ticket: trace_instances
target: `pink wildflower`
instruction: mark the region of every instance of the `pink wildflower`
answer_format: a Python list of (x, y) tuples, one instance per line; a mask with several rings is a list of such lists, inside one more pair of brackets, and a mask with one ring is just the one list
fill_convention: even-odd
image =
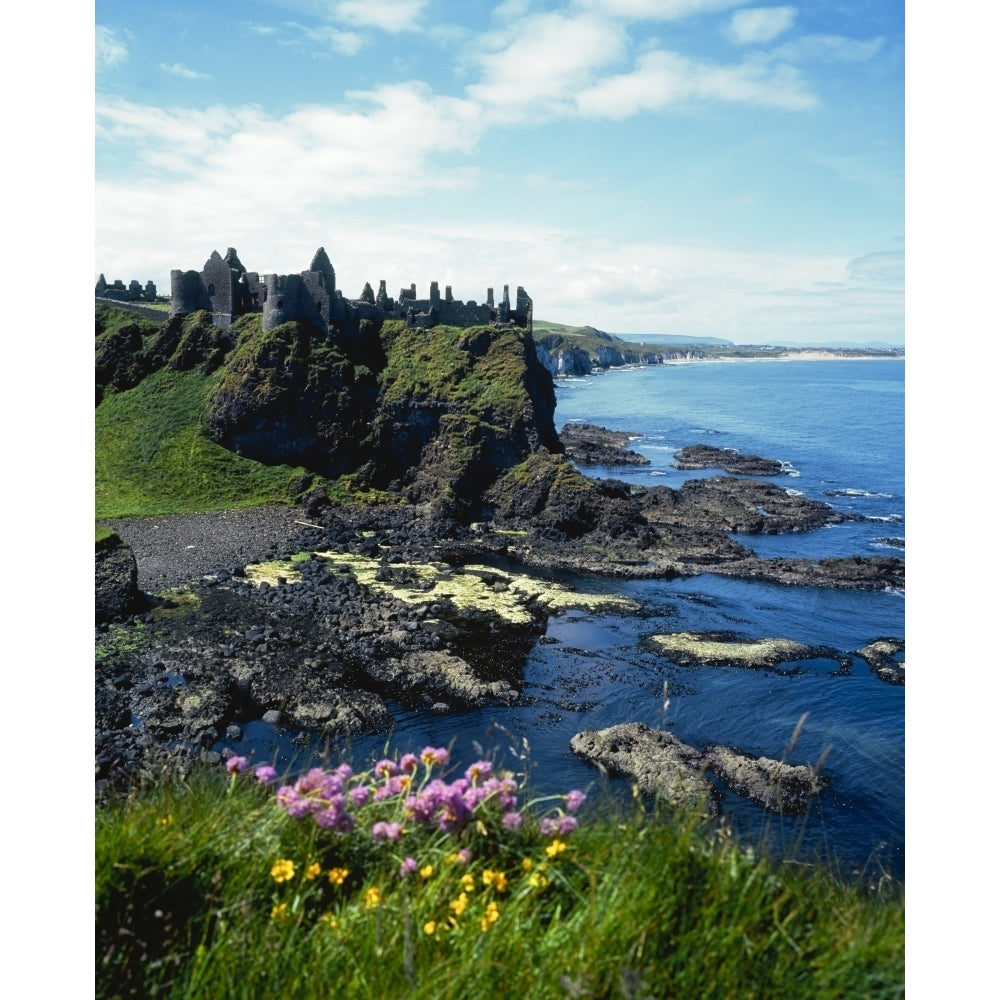
[(274, 781), (277, 777), (277, 773), (274, 767), (266, 764), (262, 764), (257, 767), (254, 772), (255, 776), (260, 783), (264, 784), (268, 784)]

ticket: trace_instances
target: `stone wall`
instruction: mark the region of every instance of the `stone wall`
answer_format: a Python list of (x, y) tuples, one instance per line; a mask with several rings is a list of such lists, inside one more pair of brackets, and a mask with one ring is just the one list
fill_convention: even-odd
[(487, 290), (487, 302), (481, 305), (472, 300), (463, 303), (455, 300), (448, 285), (442, 298), (438, 282), (431, 282), (428, 299), (416, 299), (416, 284), (400, 289), (398, 301), (388, 298), (385, 280), (380, 281), (377, 297), (368, 282), (359, 300), (347, 300), (337, 289), (335, 271), (324, 248), (319, 247), (308, 269), (296, 275), (259, 274), (245, 270), (234, 248), (228, 248), (225, 259), (215, 250), (200, 272), (171, 270), (171, 316), (205, 309), (212, 312), (214, 325), (224, 330), (238, 317), (249, 312), (261, 312), (264, 330), (292, 320), (305, 320), (333, 334), (356, 335), (363, 320), (404, 319), (410, 326), (427, 327), (444, 324), (462, 327), (493, 324), (512, 325), (532, 330), (532, 301), (523, 288), (518, 285), (515, 304), (512, 309), (507, 285), (499, 307), (494, 305), (492, 288)]

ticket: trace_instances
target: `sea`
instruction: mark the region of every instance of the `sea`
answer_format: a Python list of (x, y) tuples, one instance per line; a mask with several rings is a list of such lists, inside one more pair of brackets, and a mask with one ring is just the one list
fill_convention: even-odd
[[(723, 788), (723, 820), (748, 847), (808, 863), (820, 861), (844, 877), (905, 877), (905, 688), (879, 679), (859, 657), (847, 673), (833, 660), (809, 660), (764, 670), (730, 666), (681, 666), (648, 650), (642, 640), (653, 633), (726, 630), (746, 639), (781, 637), (851, 653), (878, 638), (904, 639), (904, 592), (859, 592), (783, 585), (707, 575), (638, 582), (579, 576), (568, 581), (582, 591), (628, 595), (643, 609), (637, 614), (597, 614), (577, 610), (553, 616), (525, 662), (523, 703), (442, 716), (389, 704), (398, 724), (392, 735), (356, 740), (350, 749), (355, 762), (390, 752), (418, 751), (426, 745), (450, 746), (452, 761), (464, 765), (484, 755), (526, 774), (536, 796), (579, 788), (589, 794), (591, 809), (630, 799), (631, 789), (623, 778), (609, 778), (571, 753), (568, 742), (579, 731), (635, 721), (670, 732), (696, 750), (717, 742), (759, 756), (819, 767), (830, 783), (805, 817), (776, 817)], [(556, 427), (583, 421), (632, 435), (632, 449), (650, 459), (647, 466), (583, 469), (586, 475), (679, 488), (688, 478), (723, 474), (717, 470), (681, 471), (672, 466), (678, 448), (701, 443), (780, 460), (786, 472), (772, 480), (786, 489), (863, 518), (805, 533), (735, 537), (762, 557), (905, 556), (904, 421), (904, 361), (900, 359), (770, 360), (690, 361), (611, 370), (556, 382)]]

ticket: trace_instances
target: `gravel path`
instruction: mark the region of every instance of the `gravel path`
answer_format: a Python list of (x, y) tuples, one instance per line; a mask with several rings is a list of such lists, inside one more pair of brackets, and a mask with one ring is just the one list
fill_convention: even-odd
[(153, 593), (198, 579), (202, 575), (222, 569), (229, 570), (302, 549), (310, 537), (315, 538), (318, 533), (302, 524), (303, 511), (292, 508), (272, 506), (196, 514), (106, 520), (98, 523), (114, 530), (131, 547), (138, 565), (138, 585), (144, 592)]

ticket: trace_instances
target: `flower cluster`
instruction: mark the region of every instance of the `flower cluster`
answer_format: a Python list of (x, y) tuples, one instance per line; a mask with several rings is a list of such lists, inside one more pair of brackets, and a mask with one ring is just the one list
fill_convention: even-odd
[[(345, 923), (367, 912), (412, 913), (425, 936), (440, 940), (468, 932), (486, 933), (495, 925), (508, 905), (522, 907), (552, 891), (553, 880), (568, 887), (566, 871), (575, 865), (564, 838), (578, 827), (576, 815), (587, 799), (579, 790), (522, 803), (518, 783), (487, 760), (478, 760), (449, 781), (438, 771), (450, 762), (447, 749), (427, 747), (420, 753), (380, 760), (367, 771), (355, 773), (347, 763), (330, 770), (314, 766), (291, 783), (279, 785), (274, 767), (259, 764), (252, 772), (261, 785), (276, 785), (274, 802), (293, 820), (308, 820), (339, 837), (331, 841), (309, 837), (309, 853), (303, 858), (280, 857), (270, 862), (273, 924), (289, 927), (314, 920), (340, 935), (347, 933)], [(245, 760), (233, 758), (225, 764), (234, 779), (249, 768)], [(547, 842), (540, 843), (521, 828), (537, 831)], [(353, 856), (355, 873), (340, 865)], [(369, 842), (357, 854), (357, 837)], [(527, 855), (540, 848), (539, 861)]]
[[(378, 761), (369, 773), (355, 774), (347, 763), (328, 771), (314, 766), (292, 784), (281, 785), (276, 792), (277, 803), (294, 819), (312, 818), (319, 827), (345, 834), (352, 832), (361, 820), (361, 811), (371, 804), (383, 805), (390, 809), (383, 819), (372, 815), (371, 837), (377, 841), (399, 842), (408, 825), (433, 828), (452, 835), (459, 832), (488, 807), (503, 828), (514, 832), (523, 826), (526, 811), (519, 807), (516, 782), (508, 775), (496, 775), (491, 761), (481, 760), (470, 765), (461, 777), (448, 781), (433, 775), (434, 769), (446, 765), (450, 757), (446, 748), (425, 747), (419, 756), (411, 753), (403, 755), (398, 762), (387, 758)], [(565, 808), (556, 809), (557, 815), (544, 815), (539, 822), (539, 832), (545, 837), (566, 836), (578, 827), (575, 814), (587, 799), (583, 792), (572, 790), (563, 799)], [(259, 765), (253, 773), (263, 785), (276, 780), (276, 771), (269, 765)], [(231, 773), (241, 773), (247, 766), (244, 758), (231, 758), (226, 765)], [(423, 775), (417, 778), (422, 763)]]

